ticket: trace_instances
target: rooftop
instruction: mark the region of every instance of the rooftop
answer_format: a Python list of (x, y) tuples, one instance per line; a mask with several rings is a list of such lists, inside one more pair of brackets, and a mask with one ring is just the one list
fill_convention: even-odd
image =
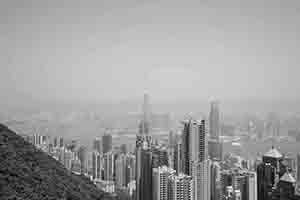
[(282, 158), (283, 156), (282, 155), (276, 148), (272, 147), (269, 151), (264, 154), (264, 157), (278, 158)]
[(294, 177), (288, 172), (287, 172), (280, 178), (280, 182), (281, 181), (292, 183), (296, 183), (296, 181)]

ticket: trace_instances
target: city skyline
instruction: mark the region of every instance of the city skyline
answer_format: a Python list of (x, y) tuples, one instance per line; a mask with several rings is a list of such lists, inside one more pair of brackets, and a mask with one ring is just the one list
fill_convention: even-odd
[(211, 0), (167, 0), (163, 1), (155, 0), (96, 0), (53, 0), (49, 1), (35, 0), (22, 1), (16, 0), (2, 0), (0, 4), (0, 184), (0, 199), (49, 200), (274, 200), (300, 200), (300, 53), (300, 0), (229, 0), (225, 1)]
[[(275, 147), (273, 141), (282, 138), (276, 114), (272, 113), (266, 118), (263, 134), (252, 129), (255, 125), (250, 120), (244, 129), (248, 132), (241, 134), (228, 135), (220, 126), (223, 120), (219, 118), (220, 112), (219, 102), (212, 101), (208, 119), (195, 120), (192, 116), (178, 123), (182, 124), (174, 134), (169, 128), (163, 135), (168, 136), (168, 140), (158, 140), (159, 136), (157, 134), (160, 130), (154, 128), (148, 115), (152, 114), (151, 103), (148, 94), (144, 94), (144, 98), (141, 102), (140, 119), (136, 124), (135, 141), (135, 149), (127, 150), (129, 143), (124, 141), (120, 144), (113, 143), (113, 133), (106, 130), (102, 133), (102, 139), (98, 136), (91, 142), (92, 148), (88, 148), (79, 141), (75, 140), (67, 141), (63, 136), (52, 138), (48, 135), (43, 135), (38, 132), (32, 135), (22, 135), (24, 139), (62, 164), (71, 173), (88, 177), (96, 187), (112, 195), (116, 195), (127, 200), (143, 200), (147, 199), (166, 200), (208, 200), (298, 200), (298, 194), (299, 156), (298, 152), (286, 152), (282, 153), (276, 147), (280, 147), (281, 141)], [(257, 139), (272, 140), (272, 146), (263, 144), (268, 150), (259, 151), (260, 155), (244, 156), (240, 153), (248, 141), (256, 143)], [(222, 148), (224, 144), (229, 144), (234, 148), (230, 150)], [(283, 136), (283, 140), (288, 138)]]

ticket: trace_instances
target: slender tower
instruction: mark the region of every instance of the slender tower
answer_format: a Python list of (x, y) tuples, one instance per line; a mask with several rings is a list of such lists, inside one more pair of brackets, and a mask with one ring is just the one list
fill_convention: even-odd
[(144, 95), (143, 106), (142, 110), (143, 110), (142, 118), (139, 126), (139, 131), (140, 135), (149, 135), (150, 117), (149, 99), (149, 98), (148, 94), (145, 93)]
[(211, 198), (210, 180), (211, 178), (211, 162), (208, 158), (208, 152), (207, 139), (205, 125), (205, 120), (201, 120), (196, 123), (197, 127), (197, 131), (196, 132), (197, 134), (193, 140), (198, 140), (196, 147), (196, 155), (193, 159), (193, 161), (191, 164), (191, 169), (192, 167), (191, 173), (194, 180), (193, 179), (194, 185), (194, 200), (207, 200)]
[(135, 148), (136, 156), (136, 200), (152, 200), (152, 159), (153, 157), (151, 148), (152, 144), (152, 139), (149, 133), (149, 98), (147, 94), (144, 95), (143, 112), (141, 122), (139, 126), (139, 133), (136, 139), (136, 150)]
[(207, 160), (208, 155), (207, 140), (205, 128), (205, 120), (198, 121), (190, 119), (186, 121), (182, 122), (184, 126), (182, 137), (183, 144), (182, 144), (183, 166), (183, 172), (188, 175), (192, 176), (193, 165), (198, 162), (202, 162), (206, 160)]
[(219, 113), (219, 102), (217, 101), (212, 101), (211, 104), (209, 119), (209, 121), (210, 135), (211, 139), (217, 140), (218, 141), (219, 140), (220, 130)]
[(136, 145), (136, 200), (152, 200), (152, 161), (151, 142), (151, 138), (148, 136), (137, 136)]
[(211, 160), (222, 160), (223, 149), (223, 145), (221, 140), (220, 139), (220, 119), (219, 106), (219, 102), (217, 101), (212, 101), (211, 104), (210, 112), (209, 117), (209, 127), (210, 137), (208, 143), (209, 152), (209, 156)]

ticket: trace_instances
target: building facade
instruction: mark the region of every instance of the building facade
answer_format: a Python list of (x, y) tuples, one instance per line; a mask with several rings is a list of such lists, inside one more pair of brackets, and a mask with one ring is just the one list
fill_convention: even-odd
[(175, 170), (172, 169), (167, 167), (168, 166), (161, 166), (163, 167), (153, 168), (152, 188), (153, 196), (153, 200), (169, 200), (168, 193), (168, 180), (169, 176), (175, 175)]
[(182, 174), (177, 175), (169, 176), (168, 181), (168, 196), (169, 200), (193, 200), (193, 182), (192, 177), (181, 173)]

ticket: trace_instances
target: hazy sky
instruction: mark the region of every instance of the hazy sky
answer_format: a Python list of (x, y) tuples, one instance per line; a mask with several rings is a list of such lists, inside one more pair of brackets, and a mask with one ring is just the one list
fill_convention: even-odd
[(199, 98), (204, 99), (216, 98), (221, 99), (235, 99), (251, 97), (264, 98), (300, 98), (300, 0), (251, 0), (246, 1), (228, 0), (167, 1), (99, 0), (91, 1), (31, 0), (0, 0), (0, 86), (2, 102), (13, 98), (19, 100), (25, 96), (44, 99), (85, 100), (93, 101), (127, 99), (141, 97), (145, 89), (153, 98), (166, 100)]

